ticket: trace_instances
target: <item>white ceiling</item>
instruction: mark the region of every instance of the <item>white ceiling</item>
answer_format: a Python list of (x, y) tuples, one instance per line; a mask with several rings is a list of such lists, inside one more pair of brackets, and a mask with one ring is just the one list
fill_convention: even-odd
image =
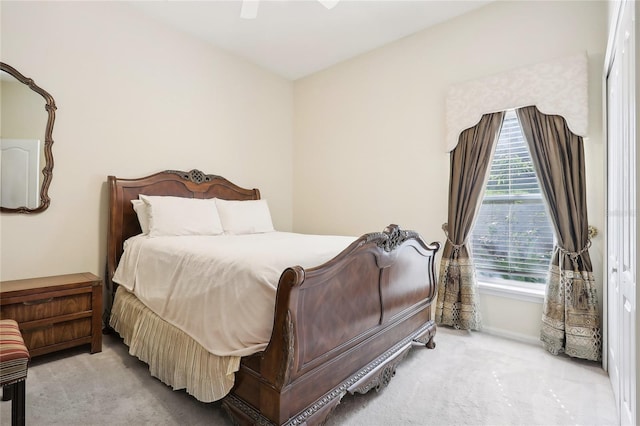
[(493, 0), (450, 0), (446, 1), (426, 0), (387, 0), (383, 1), (351, 0), (341, 0), (330, 11), (318, 0), (259, 0), (256, 19), (244, 19), (240, 17), (242, 0), (223, 1), (136, 1), (129, 4), (150, 16), (243, 57), (284, 77), (293, 80), (306, 76), (340, 62), (394, 41), (487, 4)]

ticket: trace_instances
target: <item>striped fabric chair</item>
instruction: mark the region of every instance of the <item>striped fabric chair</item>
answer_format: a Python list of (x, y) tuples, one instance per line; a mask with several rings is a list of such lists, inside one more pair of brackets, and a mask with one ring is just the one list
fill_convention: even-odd
[(25, 383), (27, 375), (28, 362), (30, 357), (19, 329), (17, 322), (13, 320), (8, 319), (4, 320), (0, 320), (0, 385), (3, 389), (3, 399), (12, 399), (12, 413), (11, 420), (12, 426), (19, 425), (25, 425)]

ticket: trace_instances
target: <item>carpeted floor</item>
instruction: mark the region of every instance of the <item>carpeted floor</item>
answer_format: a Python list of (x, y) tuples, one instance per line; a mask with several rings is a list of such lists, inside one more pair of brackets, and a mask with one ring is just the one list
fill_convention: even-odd
[[(326, 425), (617, 425), (613, 395), (607, 375), (598, 364), (550, 355), (540, 347), (499, 338), (482, 333), (469, 333), (439, 327), (436, 337), (437, 347), (433, 351), (417, 345), (398, 368), (396, 375), (387, 388), (377, 393), (373, 391), (365, 395), (346, 395)], [(174, 391), (150, 375), (146, 365), (128, 354), (126, 346), (116, 336), (104, 336), (102, 353), (90, 355), (85, 347), (33, 359), (27, 381), (27, 425), (232, 425), (218, 403), (202, 404), (183, 391)], [(10, 402), (1, 402), (0, 423), (10, 425)]]

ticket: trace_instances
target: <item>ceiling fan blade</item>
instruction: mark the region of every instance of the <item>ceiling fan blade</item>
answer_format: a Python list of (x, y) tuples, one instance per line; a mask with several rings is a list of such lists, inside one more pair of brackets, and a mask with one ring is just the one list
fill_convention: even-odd
[(335, 7), (340, 0), (318, 0), (324, 7), (330, 10), (331, 9)]
[(240, 15), (242, 19), (256, 19), (257, 15), (259, 3), (260, 0), (243, 0), (242, 3)]
[[(240, 16), (244, 19), (256, 19), (258, 10), (260, 0), (243, 0), (242, 2)], [(330, 10), (335, 7), (340, 0), (318, 0), (324, 7)]]

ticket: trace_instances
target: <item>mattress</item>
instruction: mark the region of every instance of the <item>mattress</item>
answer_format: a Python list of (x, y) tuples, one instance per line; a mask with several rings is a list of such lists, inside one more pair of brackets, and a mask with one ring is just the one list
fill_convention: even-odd
[(131, 292), (143, 304), (162, 319), (185, 333), (210, 353), (219, 356), (245, 356), (261, 351), (266, 347), (271, 335), (277, 286), (281, 274), (287, 267), (296, 266), (307, 268), (318, 266), (332, 259), (354, 241), (356, 237), (311, 235), (281, 232), (268, 232), (258, 234), (236, 235), (151, 237), (144, 235), (135, 236), (125, 242), (124, 253), (112, 280)]

